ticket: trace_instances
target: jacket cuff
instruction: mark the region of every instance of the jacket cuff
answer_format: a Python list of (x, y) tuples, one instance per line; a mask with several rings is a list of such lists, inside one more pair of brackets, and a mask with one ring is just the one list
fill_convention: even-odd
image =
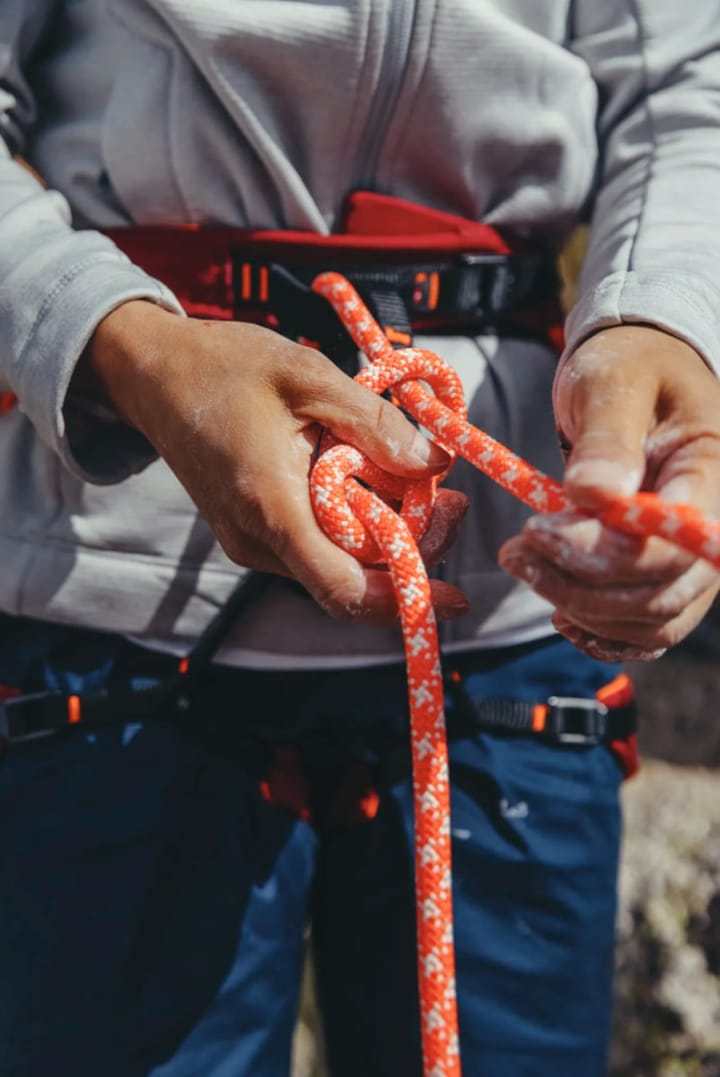
[[(33, 312), (33, 319), (23, 335), (23, 345), (13, 365), (12, 382), (22, 411), (26, 413), (42, 438), (58, 453), (68, 469), (81, 479), (98, 484), (115, 483), (141, 470), (157, 456), (156, 452), (143, 436), (123, 423), (69, 402), (65, 407), (65, 399), (75, 367), (97, 325), (112, 310), (129, 300), (144, 299), (157, 303), (172, 312), (183, 314), (182, 308), (172, 292), (131, 263), (127, 258), (94, 232), (83, 235), (87, 249), (86, 254), (64, 270)], [(91, 237), (96, 237), (103, 245), (93, 244)]]
[(601, 329), (624, 324), (643, 323), (652, 325), (683, 340), (695, 349), (716, 374), (720, 373), (720, 296), (704, 279), (683, 271), (681, 275), (664, 271), (616, 272), (584, 294), (571, 312), (566, 323), (566, 343), (560, 361), (561, 366), (587, 337)]

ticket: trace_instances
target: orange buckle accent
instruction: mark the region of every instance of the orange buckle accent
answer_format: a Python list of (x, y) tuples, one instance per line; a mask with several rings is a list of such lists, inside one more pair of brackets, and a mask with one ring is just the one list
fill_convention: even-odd
[(385, 326), (384, 331), (387, 338), (392, 344), (399, 344), (406, 347), (410, 347), (412, 344), (412, 338), (410, 334), (402, 331), (397, 330), (391, 326)]
[(419, 271), (415, 274), (412, 298), (413, 305), (428, 310), (435, 310), (439, 302), (440, 276), (438, 271)]
[(241, 298), (248, 301), (251, 297), (252, 292), (251, 283), (251, 267), (250, 263), (243, 263), (241, 269)]
[(532, 728), (534, 732), (541, 732), (545, 729), (548, 711), (549, 709), (547, 704), (537, 704), (533, 707), (532, 716)]
[(243, 262), (240, 267), (240, 298), (244, 301), (256, 300), (262, 304), (268, 303), (269, 295), (269, 271), (267, 265), (259, 265), (249, 262)]
[(626, 674), (622, 673), (607, 684), (601, 687), (596, 693), (596, 698), (610, 708), (619, 707), (631, 703), (634, 698), (634, 688), (630, 677)]
[(266, 266), (261, 266), (259, 270), (259, 298), (262, 303), (267, 302), (269, 295), (269, 281), (268, 270)]
[(70, 695), (67, 700), (67, 706), (68, 724), (77, 724), (81, 719), (81, 701), (79, 695)]
[(329, 810), (325, 823), (326, 828), (330, 830), (360, 823), (366, 823), (372, 821), (378, 813), (380, 806), (380, 795), (374, 784), (369, 768), (362, 762), (358, 761), (351, 765), (344, 777)]
[(427, 302), (429, 310), (434, 310), (438, 305), (440, 281), (439, 273), (434, 271), (430, 274), (428, 288), (428, 297)]
[(260, 781), (259, 786), (262, 797), (268, 803), (284, 809), (301, 820), (308, 821), (311, 817), (308, 791), (300, 753), (294, 747), (277, 747), (266, 778)]

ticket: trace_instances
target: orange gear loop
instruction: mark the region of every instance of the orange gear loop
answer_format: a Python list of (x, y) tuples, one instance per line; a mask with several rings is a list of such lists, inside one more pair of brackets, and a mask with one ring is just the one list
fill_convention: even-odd
[[(439, 646), (427, 575), (416, 545), (429, 520), (438, 479), (406, 483), (381, 471), (357, 450), (328, 438), (311, 475), (311, 497), (318, 523), (334, 541), (365, 564), (382, 563), (388, 566), (398, 600), (408, 672), (415, 821), (415, 879), (421, 1024), (424, 1077), (460, 1077), (452, 922), (449, 778)], [(463, 391), (457, 375), (433, 352), (412, 348), (395, 350), (347, 280), (337, 273), (322, 273), (311, 287), (331, 303), (355, 343), (372, 364), (356, 376), (356, 381), (379, 394), (392, 388), (394, 399), (421, 424), (451, 456), (460, 455), (537, 511), (553, 512), (574, 508), (560, 485), (467, 421)], [(652, 493), (616, 500), (597, 515), (604, 524), (638, 536), (658, 535), (693, 552), (720, 569), (720, 528), (692, 507), (664, 503)], [(386, 501), (403, 502), (399, 516)]]

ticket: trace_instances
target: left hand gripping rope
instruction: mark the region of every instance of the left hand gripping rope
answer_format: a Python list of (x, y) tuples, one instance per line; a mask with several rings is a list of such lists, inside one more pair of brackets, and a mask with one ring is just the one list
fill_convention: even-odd
[[(411, 724), (415, 829), (415, 877), (419, 983), (424, 1077), (460, 1077), (452, 918), (449, 779), (439, 647), (428, 578), (416, 544), (429, 522), (438, 478), (407, 483), (378, 469), (358, 450), (329, 440), (311, 474), (311, 498), (318, 522), (331, 539), (365, 564), (387, 564), (398, 600), (406, 656)], [(467, 421), (463, 390), (457, 375), (434, 352), (412, 348), (395, 350), (347, 280), (337, 273), (322, 273), (311, 287), (331, 303), (353, 340), (371, 363), (354, 379), (377, 394), (392, 388), (394, 399), (419, 422), (452, 457), (460, 455), (534, 509), (549, 513), (574, 508), (560, 485)], [(652, 493), (614, 500), (597, 517), (607, 526), (639, 536), (658, 535), (720, 568), (720, 528), (691, 506), (666, 504)], [(383, 499), (402, 501), (398, 516)]]

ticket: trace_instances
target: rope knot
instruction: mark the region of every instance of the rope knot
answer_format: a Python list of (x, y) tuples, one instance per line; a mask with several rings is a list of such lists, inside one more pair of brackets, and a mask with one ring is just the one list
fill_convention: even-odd
[[(386, 563), (373, 535), (383, 517), (386, 527), (390, 527), (389, 511), (397, 509), (415, 543), (421, 538), (429, 523), (440, 477), (418, 481), (404, 480), (381, 470), (356, 449), (336, 443), (328, 436), (312, 473), (311, 486), (312, 503), (320, 526), (339, 545), (365, 564)], [(329, 272), (318, 275), (312, 289), (328, 300), (345, 326), (351, 329), (354, 341), (371, 363), (354, 378), (357, 382), (378, 395), (391, 391), (394, 403), (411, 408), (413, 416), (422, 422), (423, 412), (432, 400), (438, 400), (463, 420), (466, 415), (464, 394), (459, 377), (440, 357), (427, 350), (414, 348), (394, 349), (352, 286), (341, 274)], [(455, 453), (435, 433), (435, 439), (454, 459)]]
[[(335, 444), (322, 453), (312, 471), (311, 498), (316, 517), (321, 527), (332, 540), (366, 565), (386, 563), (386, 558), (379, 548), (375, 536), (379, 528), (387, 533), (404, 522), (413, 542), (417, 542), (428, 526), (434, 501), (436, 480), (410, 481), (391, 475), (375, 465), (359, 450), (349, 445)], [(399, 529), (397, 542), (402, 543), (405, 537)], [(399, 515), (395, 510), (399, 505)]]

